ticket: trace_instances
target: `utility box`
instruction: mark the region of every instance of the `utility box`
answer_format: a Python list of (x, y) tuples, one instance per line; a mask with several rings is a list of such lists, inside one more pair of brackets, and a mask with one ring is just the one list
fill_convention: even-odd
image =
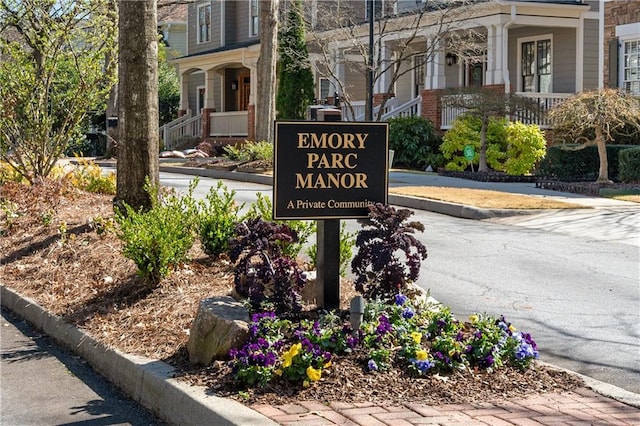
[(317, 120), (320, 121), (331, 122), (338, 121), (342, 121), (342, 113), (341, 109), (336, 108), (332, 108), (324, 108), (317, 110)]
[(325, 105), (312, 105), (307, 108), (307, 120), (314, 121), (342, 121), (342, 113), (341, 109)]

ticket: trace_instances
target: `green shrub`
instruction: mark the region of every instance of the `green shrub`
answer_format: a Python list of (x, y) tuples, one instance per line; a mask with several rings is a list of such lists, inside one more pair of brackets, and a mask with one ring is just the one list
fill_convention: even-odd
[(257, 161), (255, 160), (269, 161), (269, 162), (273, 161), (274, 151), (274, 147), (272, 143), (265, 141), (260, 141), (258, 142), (249, 142), (245, 144), (242, 148), (243, 156), (249, 161)]
[[(471, 163), (477, 165), (479, 161), (481, 120), (477, 117), (469, 115), (464, 115), (455, 119), (452, 127), (443, 137), (443, 142), (440, 147), (444, 157), (448, 161), (445, 166), (446, 170), (463, 171), (467, 169), (470, 162), (465, 158), (463, 153), (466, 145), (470, 145), (474, 146), (476, 154)], [(490, 167), (495, 170), (500, 166), (506, 155), (506, 119), (501, 119), (491, 118), (487, 130), (487, 162)]]
[(631, 148), (622, 150), (618, 153), (619, 165), (619, 179), (624, 182), (636, 182), (640, 181), (640, 147)]
[[(595, 181), (599, 173), (599, 156), (596, 146), (588, 146), (579, 150), (573, 150), (563, 149), (564, 147), (571, 148), (577, 145), (556, 145), (548, 148), (546, 155), (540, 162), (538, 169), (538, 175), (548, 179), (556, 179), (562, 181)], [(619, 154), (622, 150), (630, 149), (629, 145), (614, 145), (606, 144), (609, 175), (612, 180), (619, 181), (619, 166), (618, 162)]]
[(266, 141), (254, 142), (247, 141), (245, 144), (239, 146), (237, 145), (228, 145), (223, 148), (225, 155), (229, 160), (238, 161), (255, 161), (259, 160), (272, 162), (274, 153), (272, 143)]
[(203, 250), (209, 255), (214, 257), (219, 255), (227, 250), (229, 241), (233, 236), (233, 231), (237, 222), (243, 220), (239, 216), (239, 212), (245, 204), (239, 205), (235, 203), (234, 198), (236, 193), (233, 190), (229, 191), (222, 181), (218, 181), (217, 187), (211, 187), (204, 200), (198, 202), (198, 209), (197, 228)]
[[(349, 233), (346, 229), (346, 222), (342, 222), (341, 225), (339, 241), (339, 251), (340, 275), (344, 277), (350, 264), (353, 254), (353, 248), (355, 245), (355, 233)], [(317, 268), (317, 243), (313, 243), (306, 251), (306, 253), (310, 258), (310, 264), (312, 268)]]
[(235, 161), (240, 161), (242, 156), (242, 151), (240, 147), (236, 145), (226, 145), (223, 147), (224, 155), (225, 157), (230, 160)]
[(524, 175), (533, 171), (538, 161), (543, 158), (546, 152), (546, 140), (538, 125), (526, 125), (520, 122), (512, 122), (507, 127), (507, 140), (508, 144), (506, 152), (506, 158), (500, 170), (510, 175)]
[(74, 187), (90, 192), (96, 193), (116, 195), (116, 177), (115, 173), (111, 172), (107, 174), (103, 174), (101, 168), (92, 161), (77, 157), (78, 165), (66, 176)]
[(261, 218), (265, 221), (271, 222), (272, 221), (278, 224), (286, 224), (296, 235), (296, 241), (292, 242), (280, 242), (283, 256), (292, 259), (296, 259), (301, 251), (303, 246), (307, 243), (309, 239), (316, 231), (316, 222), (308, 220), (273, 220), (273, 207), (270, 199), (260, 193), (256, 193), (257, 199), (250, 207), (247, 218)]
[(441, 140), (435, 133), (433, 124), (428, 120), (422, 117), (413, 116), (411, 117), (396, 117), (389, 120), (389, 149), (394, 150), (394, 164), (400, 166), (416, 169), (422, 169), (427, 165), (431, 164), (434, 168), (438, 164), (433, 164), (428, 161), (439, 160), (438, 153)]
[[(487, 133), (487, 163), (491, 169), (513, 175), (522, 175), (530, 173), (535, 168), (536, 164), (545, 154), (546, 141), (543, 134), (537, 125), (526, 125), (520, 122), (509, 122), (505, 119), (492, 118), (489, 122)], [(441, 147), (444, 157), (450, 161), (445, 166), (447, 170), (463, 171), (469, 166), (469, 162), (463, 155), (464, 147), (469, 144), (474, 146), (476, 153), (472, 163), (477, 165), (479, 161), (481, 120), (477, 117), (471, 116), (464, 116), (455, 120), (452, 129), (445, 134)]]
[(169, 274), (171, 269), (188, 260), (188, 252), (193, 245), (195, 238), (195, 218), (198, 212), (192, 195), (197, 183), (197, 178), (189, 186), (188, 194), (184, 197), (172, 192), (160, 195), (157, 187), (152, 187), (148, 182), (145, 186), (153, 201), (151, 209), (147, 211), (140, 210), (136, 211), (131, 206), (124, 204), (123, 209), (116, 209), (116, 221), (119, 226), (118, 236), (123, 242), (123, 255), (134, 261), (138, 269), (138, 274), (153, 285), (157, 285), (161, 279)]

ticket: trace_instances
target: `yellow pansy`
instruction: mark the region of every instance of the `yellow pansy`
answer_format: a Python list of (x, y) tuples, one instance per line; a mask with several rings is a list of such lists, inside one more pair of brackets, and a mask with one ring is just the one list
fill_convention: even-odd
[(478, 322), (479, 319), (477, 315), (470, 315), (469, 317), (469, 321), (473, 324)]
[(286, 368), (290, 366), (291, 366), (293, 358), (300, 352), (302, 346), (300, 342), (296, 344), (292, 345), (290, 349), (286, 352), (283, 355), (283, 367)]
[(333, 362), (329, 361), (325, 363), (323, 367), (323, 368), (327, 368), (331, 367), (332, 363)]
[(411, 332), (411, 336), (415, 344), (420, 344), (422, 339), (422, 333), (418, 332)]
[(312, 381), (314, 382), (320, 380), (322, 371), (321, 369), (316, 369), (311, 366), (308, 366), (306, 370), (307, 377)]
[(427, 351), (423, 349), (416, 351), (416, 359), (420, 361), (426, 360), (428, 357)]
[(515, 332), (517, 330), (515, 326), (514, 328), (514, 326), (510, 324), (509, 326), (509, 330), (512, 332)]

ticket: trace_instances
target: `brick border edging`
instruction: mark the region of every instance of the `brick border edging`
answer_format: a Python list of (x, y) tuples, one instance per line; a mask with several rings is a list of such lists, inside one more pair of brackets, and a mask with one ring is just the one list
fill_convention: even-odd
[(109, 348), (62, 318), (49, 313), (33, 301), (0, 284), (0, 301), (2, 306), (8, 309), (86, 360), (97, 372), (121, 389), (134, 400), (162, 419), (173, 424), (200, 426), (204, 424), (229, 425), (277, 425), (272, 420), (240, 403), (235, 401), (207, 394), (205, 388), (183, 384), (171, 376), (176, 370), (165, 362), (128, 354)]

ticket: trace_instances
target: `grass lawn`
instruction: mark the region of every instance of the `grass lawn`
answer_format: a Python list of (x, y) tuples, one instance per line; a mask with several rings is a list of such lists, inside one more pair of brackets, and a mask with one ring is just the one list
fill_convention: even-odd
[(481, 208), (502, 209), (564, 209), (587, 208), (581, 205), (532, 196), (500, 192), (500, 191), (445, 187), (412, 186), (410, 187), (401, 187), (389, 188), (389, 193), (396, 195), (404, 195), (431, 199), (460, 204), (471, 205)]

